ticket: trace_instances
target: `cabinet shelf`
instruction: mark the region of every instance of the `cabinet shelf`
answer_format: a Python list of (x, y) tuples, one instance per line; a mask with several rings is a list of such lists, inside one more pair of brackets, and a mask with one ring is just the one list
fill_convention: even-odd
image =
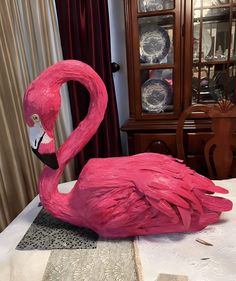
[(229, 64), (230, 66), (236, 64), (236, 60), (230, 60), (232, 61), (225, 60), (223, 61), (207, 61), (195, 62), (194, 61), (193, 66), (200, 66), (198, 65), (204, 66), (208, 66), (221, 65), (225, 65)]
[(168, 10), (153, 11), (147, 12), (137, 12), (137, 18), (145, 17), (158, 16), (163, 16), (171, 14), (174, 14), (174, 9), (170, 9)]
[[(221, 23), (228, 22), (229, 18), (229, 15), (217, 15), (213, 16), (213, 15), (211, 16), (207, 16), (202, 18), (202, 22), (205, 24), (210, 23), (210, 24)], [(199, 17), (198, 17), (194, 19), (194, 23), (199, 23), (201, 18)]]
[(147, 70), (151, 69), (149, 70), (160, 69), (169, 69), (174, 67), (174, 65), (172, 64), (166, 64), (162, 63), (164, 64), (140, 64), (140, 70)]
[(209, 6), (211, 5), (206, 6), (208, 5), (201, 7), (194, 7), (193, 9), (194, 11), (206, 9), (215, 9), (224, 8), (228, 8), (232, 5), (228, 4), (220, 4), (216, 5), (213, 5)]

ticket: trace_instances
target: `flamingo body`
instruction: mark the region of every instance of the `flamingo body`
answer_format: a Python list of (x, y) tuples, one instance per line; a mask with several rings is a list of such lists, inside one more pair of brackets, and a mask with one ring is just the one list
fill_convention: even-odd
[(232, 209), (232, 201), (211, 195), (215, 192), (227, 194), (227, 190), (217, 186), (209, 179), (198, 174), (177, 160), (169, 156), (153, 153), (144, 153), (131, 156), (90, 159), (83, 169), (73, 189), (68, 194), (60, 194), (57, 188), (60, 176), (67, 162), (80, 151), (96, 131), (104, 115), (107, 99), (105, 86), (99, 77), (89, 66), (77, 61), (63, 61), (54, 65), (41, 74), (26, 91), (24, 102), (24, 108), (26, 121), (29, 127), (34, 129), (37, 136), (31, 144), (38, 153), (49, 155), (53, 154), (55, 149), (53, 139), (53, 127), (60, 105), (60, 98), (59, 89), (61, 84), (68, 80), (78, 80), (87, 87), (90, 93), (90, 105), (87, 117), (80, 123), (78, 127), (59, 149), (56, 154), (58, 162), (53, 169), (46, 166), (39, 180), (39, 192), (41, 201), (44, 207), (56, 217), (78, 226), (88, 227), (104, 237), (125, 237), (141, 235), (176, 232), (190, 232), (200, 230), (217, 221), (221, 213)]

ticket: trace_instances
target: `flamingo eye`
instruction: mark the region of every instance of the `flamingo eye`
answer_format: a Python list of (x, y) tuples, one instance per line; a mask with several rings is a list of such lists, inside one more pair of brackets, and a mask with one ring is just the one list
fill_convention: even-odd
[(31, 117), (31, 119), (34, 121), (32, 122), (36, 122), (35, 123), (40, 121), (40, 119), (38, 115), (39, 114), (33, 114)]

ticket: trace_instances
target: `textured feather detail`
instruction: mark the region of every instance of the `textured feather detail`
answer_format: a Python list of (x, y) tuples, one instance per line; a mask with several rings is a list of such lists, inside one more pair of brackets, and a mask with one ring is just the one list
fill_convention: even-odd
[(227, 199), (221, 197), (208, 195), (202, 192), (196, 190), (195, 192), (196, 194), (199, 198), (203, 206), (210, 211), (219, 212), (229, 211), (232, 209), (233, 205), (231, 201)]
[(172, 206), (166, 201), (162, 199), (161, 200), (157, 199), (153, 199), (152, 197), (147, 196), (146, 198), (152, 207), (156, 209), (158, 211), (164, 214), (170, 218), (173, 223), (175, 223), (179, 222), (179, 218), (176, 212)]
[(184, 226), (186, 230), (188, 230), (191, 224), (191, 212), (192, 214), (191, 210), (187, 210), (183, 208), (179, 207), (177, 207), (178, 210), (182, 220)]
[(181, 197), (176, 194), (173, 192), (169, 192), (169, 190), (154, 190), (149, 187), (146, 191), (145, 194), (149, 196), (150, 197), (156, 198), (160, 198), (164, 200), (165, 200), (171, 204), (173, 204), (177, 206), (181, 206), (183, 208), (189, 208), (190, 206), (188, 202)]

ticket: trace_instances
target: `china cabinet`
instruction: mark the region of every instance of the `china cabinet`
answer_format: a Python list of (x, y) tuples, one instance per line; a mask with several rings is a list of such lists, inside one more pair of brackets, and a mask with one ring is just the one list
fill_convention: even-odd
[[(213, 104), (222, 99), (228, 99), (235, 102), (236, 98), (236, 37), (235, 33), (236, 25), (236, 0), (124, 0), (125, 10), (126, 38), (129, 90), (129, 102), (130, 112), (129, 119), (121, 128), (128, 133), (129, 150), (130, 154), (148, 151), (170, 154), (176, 157), (176, 129), (179, 117), (184, 110), (191, 105), (200, 103), (207, 104)], [(212, 135), (210, 130), (211, 120), (202, 113), (193, 113), (185, 123), (184, 143), (187, 156), (187, 164), (203, 174), (206, 172), (203, 155), (203, 148), (205, 144)]]

